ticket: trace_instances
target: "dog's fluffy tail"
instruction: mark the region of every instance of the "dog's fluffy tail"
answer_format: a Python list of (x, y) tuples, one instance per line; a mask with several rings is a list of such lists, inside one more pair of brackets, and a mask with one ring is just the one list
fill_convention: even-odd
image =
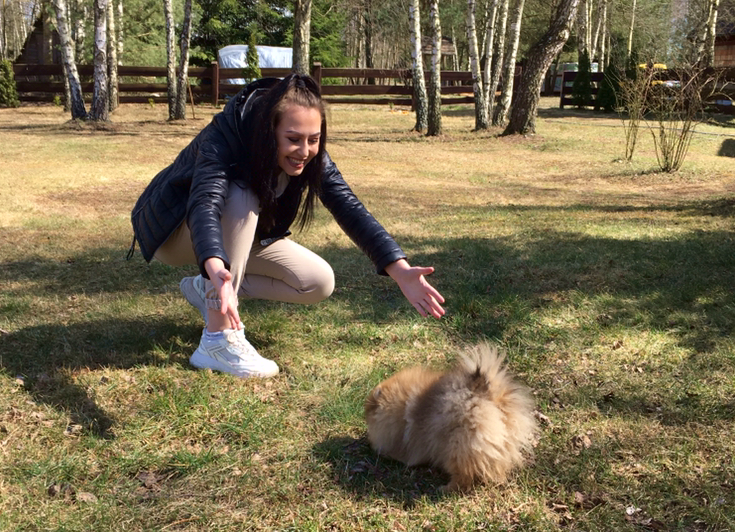
[(477, 434), (484, 442), (489, 454), (493, 457), (481, 466), (477, 463), (478, 469), (483, 470), (480, 476), (502, 482), (509, 470), (523, 463), (525, 459), (524, 452), (530, 450), (535, 440), (537, 429), (534, 413), (534, 400), (529, 389), (513, 378), (506, 368), (504, 361), (505, 357), (496, 348), (487, 343), (482, 343), (466, 350), (463, 354), (459, 368), (467, 387), (475, 398), (472, 402), (480, 407), (473, 415), (484, 417), (484, 422), (475, 425), (485, 427), (484, 434)]

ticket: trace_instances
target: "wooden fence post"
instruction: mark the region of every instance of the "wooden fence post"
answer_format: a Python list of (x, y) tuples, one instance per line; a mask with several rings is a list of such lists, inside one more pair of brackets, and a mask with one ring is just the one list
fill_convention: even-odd
[(219, 97), (219, 66), (217, 61), (213, 61), (211, 64), (212, 70), (212, 104), (216, 107), (218, 103)]
[(311, 73), (311, 77), (314, 79), (318, 86), (321, 93), (322, 75), (322, 65), (319, 61), (312, 64)]

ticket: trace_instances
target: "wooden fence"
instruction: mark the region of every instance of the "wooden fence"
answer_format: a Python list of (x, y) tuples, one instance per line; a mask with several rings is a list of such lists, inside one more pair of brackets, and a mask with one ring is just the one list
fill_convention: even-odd
[[(323, 96), (329, 103), (389, 104), (410, 106), (412, 102), (411, 71), (404, 69), (377, 69), (325, 68), (315, 62), (310, 73), (321, 86)], [(118, 76), (121, 81), (118, 86), (120, 103), (167, 102), (167, 94), (166, 75), (166, 67), (118, 66)], [(221, 68), (215, 61), (207, 67), (190, 67), (188, 71), (193, 97), (196, 103), (209, 102), (216, 106), (226, 98), (235, 94), (243, 87), (230, 81), (242, 79), (242, 68)], [(61, 65), (43, 65), (15, 64), (14, 69), (17, 87), (21, 101), (52, 101), (57, 97), (65, 95)], [(442, 71), (442, 104), (474, 103), (471, 72), (463, 71)], [(85, 98), (90, 98), (93, 90), (93, 65), (79, 65), (78, 69)], [(292, 70), (263, 68), (261, 72), (263, 77), (285, 77)], [(515, 73), (517, 82), (521, 69), (519, 65)]]
[[(717, 94), (707, 102), (707, 109), (726, 114), (735, 114), (735, 68), (727, 68), (723, 69), (718, 69), (719, 79), (719, 84)], [(578, 72), (571, 71), (567, 71), (563, 73), (560, 96), (560, 108), (562, 109), (568, 105), (574, 105), (572, 94), (572, 86)], [(600, 85), (604, 77), (604, 73), (591, 73), (592, 89), (592, 101), (588, 102), (588, 106), (595, 106), (596, 100)], [(677, 79), (679, 75), (672, 71), (662, 70), (656, 75), (656, 79), (664, 80), (671, 79)]]

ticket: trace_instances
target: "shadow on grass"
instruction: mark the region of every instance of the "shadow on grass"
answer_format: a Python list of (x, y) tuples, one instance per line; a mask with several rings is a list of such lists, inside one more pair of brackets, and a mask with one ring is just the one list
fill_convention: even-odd
[(427, 467), (416, 467), (410, 468), (399, 462), (377, 455), (370, 447), (367, 438), (333, 437), (315, 445), (312, 450), (313, 454), (318, 460), (330, 464), (336, 482), (346, 491), (362, 498), (386, 498), (401, 504), (406, 509), (412, 508), (418, 499), (425, 498), (437, 501), (443, 497), (440, 488), (448, 483), (449, 477), (441, 471)]
[(112, 438), (113, 434), (110, 430), (115, 421), (94, 400), (85, 387), (73, 381), (70, 372), (81, 369), (91, 370), (109, 367), (126, 369), (143, 365), (152, 366), (179, 364), (188, 367), (186, 356), (178, 349), (169, 347), (173, 342), (172, 338), (182, 338), (195, 343), (198, 332), (188, 325), (179, 325), (168, 319), (146, 320), (122, 320), (109, 319), (66, 325), (55, 324), (31, 326), (0, 336), (0, 370), (12, 377), (22, 375), (26, 391), (34, 401), (50, 405), (69, 414), (72, 424), (78, 424), (85, 430), (104, 438)]
[[(572, 329), (538, 323), (539, 310), (575, 306), (575, 298), (592, 306), (579, 317), (591, 321), (585, 337), (595, 341), (608, 329), (662, 331), (693, 354), (710, 354), (733, 333), (735, 321), (735, 291), (731, 277), (735, 267), (735, 235), (727, 230), (676, 232), (661, 238), (616, 238), (564, 229), (562, 224), (545, 230), (500, 237), (463, 237), (395, 235), (409, 252), (412, 264), (437, 267), (430, 281), (447, 299), (448, 316), (435, 324), (462, 342), (473, 342), (478, 338), (509, 339), (535, 355), (514, 361), (515, 367), (533, 376), (556, 355), (547, 346), (576, 332)], [(70, 369), (187, 363), (173, 343), (182, 338), (186, 344), (195, 342), (199, 332), (188, 325), (177, 325), (172, 318), (128, 319), (102, 319), (64, 325), (56, 323), (29, 326), (0, 337), (0, 368), (11, 376), (27, 375), (32, 397), (73, 413), (91, 430), (106, 434), (112, 420), (92, 404), (86, 391), (71, 382), (64, 371)], [(95, 249), (57, 261), (42, 257), (0, 263), (0, 282), (13, 286), (0, 300), (0, 317), (33, 311), (14, 300), (29, 293), (62, 302), (82, 294), (117, 293), (163, 294), (175, 292), (183, 269), (145, 263), (139, 256), (126, 263), (122, 258), (125, 249)], [(368, 260), (356, 248), (328, 245), (313, 249), (334, 266), (338, 287), (331, 299), (349, 309), (352, 320), (384, 323), (416, 317), (395, 284), (374, 274)], [(735, 210), (732, 199), (647, 208), (622, 205), (555, 207), (493, 206), (461, 208), (469, 223), (480, 223), (489, 215), (521, 218), (542, 212), (646, 212), (640, 223), (651, 223), (651, 213), (661, 210), (680, 212), (685, 216), (732, 218)], [(637, 413), (634, 389), (610, 402), (610, 407), (620, 413)], [(699, 407), (691, 401), (665, 417), (672, 423), (684, 423), (695, 418)], [(675, 379), (696, 378), (713, 366), (691, 360), (680, 365), (682, 374)], [(732, 402), (710, 406), (712, 415), (729, 420), (733, 414)], [(714, 363), (727, 372), (735, 363), (722, 355)], [(676, 404), (675, 390), (665, 390), (668, 405)], [(40, 380), (55, 385), (36, 388)], [(368, 341), (358, 336), (354, 341)]]

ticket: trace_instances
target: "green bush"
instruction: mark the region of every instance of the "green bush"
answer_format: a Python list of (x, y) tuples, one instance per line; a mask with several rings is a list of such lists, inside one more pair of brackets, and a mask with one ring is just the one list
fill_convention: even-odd
[(602, 110), (607, 113), (613, 112), (619, 105), (619, 97), (621, 76), (624, 76), (616, 62), (610, 61), (606, 67), (604, 73), (604, 77), (600, 84), (600, 88), (597, 97), (595, 106), (596, 110)]
[(592, 91), (591, 68), (589, 53), (585, 51), (579, 56), (577, 77), (573, 80), (572, 93), (573, 104), (579, 108), (583, 108), (592, 103)]
[(12, 64), (9, 60), (0, 61), (0, 107), (18, 107), (20, 103), (15, 82)]

